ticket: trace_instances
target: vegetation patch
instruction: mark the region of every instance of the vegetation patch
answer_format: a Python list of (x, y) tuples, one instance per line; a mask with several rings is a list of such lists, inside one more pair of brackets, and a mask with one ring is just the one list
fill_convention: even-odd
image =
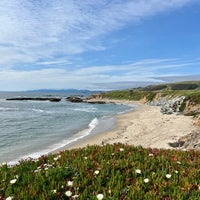
[(57, 155), (43, 156), (36, 161), (32, 160), (26, 161), (22, 161), (19, 165), (11, 167), (4, 164), (0, 167), (0, 199), (4, 199), (8, 198), (28, 200), (33, 199), (41, 200), (45, 199), (56, 200), (69, 199), (92, 200), (103, 199), (122, 200), (126, 199), (130, 200), (135, 199), (153, 199), (157, 200), (164, 199), (189, 199), (194, 200), (200, 198), (200, 158), (200, 152), (192, 150), (186, 152), (182, 151), (151, 149), (145, 149), (141, 147), (136, 147), (119, 144), (114, 145), (96, 146), (89, 146), (85, 148), (61, 152)]
[(199, 87), (199, 85), (194, 83), (182, 83), (178, 84), (179, 83), (171, 85), (171, 90), (193, 90)]
[(122, 90), (120, 91), (115, 91), (104, 93), (102, 95), (103, 98), (117, 99), (122, 100), (129, 100), (138, 101), (145, 97), (148, 101), (152, 101), (155, 96), (156, 96), (156, 92), (151, 92), (136, 90)]
[(143, 91), (154, 91), (166, 89), (168, 86), (166, 85), (152, 85), (142, 88)]
[(179, 109), (180, 112), (183, 112), (185, 110), (186, 106), (186, 101), (184, 101), (181, 105)]

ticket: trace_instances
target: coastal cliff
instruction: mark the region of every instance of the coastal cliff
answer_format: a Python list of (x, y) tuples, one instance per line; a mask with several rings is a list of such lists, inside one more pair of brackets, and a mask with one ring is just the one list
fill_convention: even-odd
[(198, 127), (199, 127), (197, 131), (192, 131), (184, 136), (180, 138), (175, 142), (170, 144), (170, 146), (176, 148), (176, 147), (200, 149), (200, 82), (186, 82), (182, 83), (177, 83), (166, 85), (160, 85), (150, 86), (143, 88), (130, 89), (128, 90), (114, 91), (93, 95), (88, 98), (89, 100), (98, 101), (104, 101), (104, 99), (109, 99), (112, 101), (113, 99), (120, 100), (139, 101), (140, 103), (152, 106), (160, 106), (160, 111), (164, 114), (172, 114), (189, 116), (193, 116), (193, 124)]

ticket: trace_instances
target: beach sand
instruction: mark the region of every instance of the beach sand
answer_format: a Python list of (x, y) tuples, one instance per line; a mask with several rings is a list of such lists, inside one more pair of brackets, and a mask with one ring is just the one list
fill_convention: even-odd
[(76, 142), (65, 148), (70, 149), (75, 148), (84, 147), (88, 145), (98, 145), (120, 143), (127, 144), (136, 146), (140, 146), (147, 148), (156, 148), (173, 149), (168, 143), (172, 143), (177, 141), (181, 137), (189, 134), (193, 131), (195, 131), (199, 128), (193, 125), (193, 121), (192, 117), (174, 114), (170, 115), (165, 115), (161, 113), (159, 107), (146, 105), (138, 102), (129, 101), (125, 101), (107, 100), (103, 99), (103, 101), (110, 102), (125, 104), (133, 104), (138, 106), (137, 110), (122, 114), (116, 116), (116, 127), (114, 130), (89, 136), (81, 140)]

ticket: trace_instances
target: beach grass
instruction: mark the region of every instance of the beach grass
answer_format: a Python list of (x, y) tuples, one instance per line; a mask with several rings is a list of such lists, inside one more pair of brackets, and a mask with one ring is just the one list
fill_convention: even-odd
[(126, 199), (130, 200), (139, 199), (186, 199), (196, 200), (200, 199), (200, 152), (192, 150), (182, 151), (174, 150), (148, 149), (120, 144), (96, 146), (88, 146), (84, 148), (63, 151), (59, 153), (41, 157), (36, 160), (31, 160), (21, 161), (17, 166), (9, 166), (4, 163), (0, 168), (0, 199), (6, 199), (28, 200), (33, 199), (42, 200), (46, 199), (51, 200), (73, 199), (90, 200), (102, 199), (119, 200)]

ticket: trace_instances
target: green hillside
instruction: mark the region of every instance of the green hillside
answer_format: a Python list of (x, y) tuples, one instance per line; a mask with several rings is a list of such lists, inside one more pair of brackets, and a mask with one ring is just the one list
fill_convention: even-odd
[(155, 85), (148, 86), (143, 88), (135, 88), (127, 90), (122, 90), (107, 92), (102, 94), (103, 98), (118, 99), (122, 99), (133, 100), (137, 101), (142, 99), (145, 98), (149, 101), (152, 101), (156, 96), (158, 94), (162, 97), (175, 98), (173, 97), (181, 96), (185, 96), (187, 101), (188, 100), (197, 104), (200, 104), (200, 81), (193, 81), (189, 82), (184, 82), (167, 84)]

